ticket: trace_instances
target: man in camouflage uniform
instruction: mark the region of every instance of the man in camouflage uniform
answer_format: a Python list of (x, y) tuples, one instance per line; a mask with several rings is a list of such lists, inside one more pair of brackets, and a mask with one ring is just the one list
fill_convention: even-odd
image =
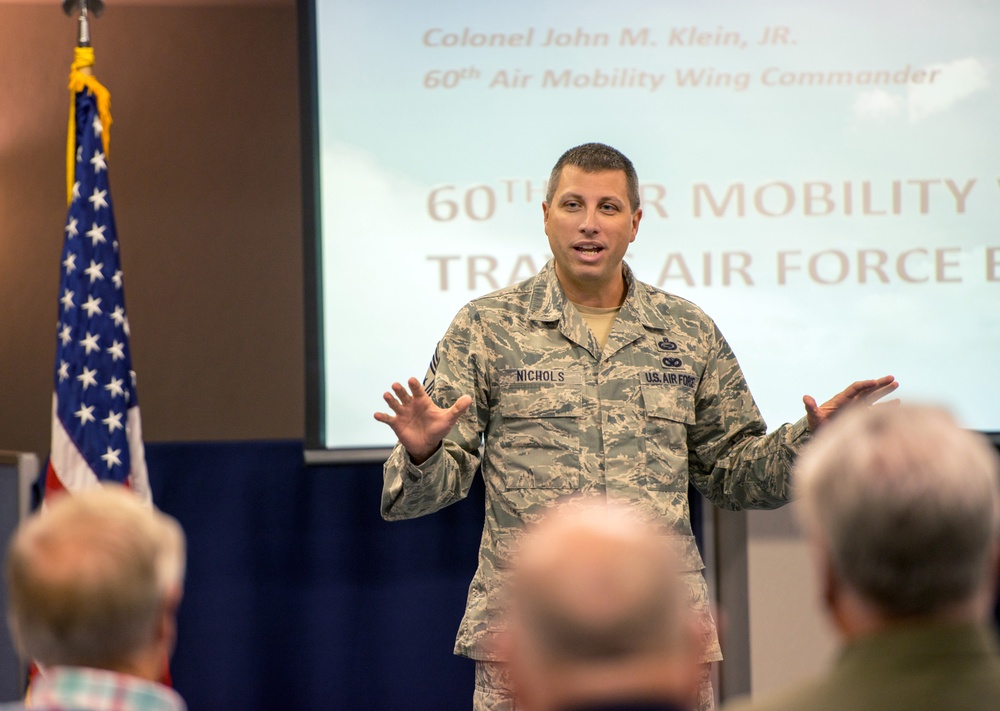
[[(637, 176), (629, 159), (603, 144), (585, 144), (564, 153), (553, 169), (543, 210), (545, 229), (554, 258), (536, 277), (470, 302), (458, 314), (437, 347), (423, 386), (414, 377), (383, 396), (394, 414), (376, 413), (376, 419), (390, 425), (400, 441), (385, 465), (381, 514), (390, 521), (428, 514), (465, 497), (481, 462), (487, 507), (479, 560), (455, 646), (456, 653), (477, 660), (474, 709), (513, 710), (505, 669), (493, 642), (501, 623), (502, 585), (512, 549), (523, 527), (564, 496), (590, 494), (633, 506), (638, 515), (681, 540), (683, 571), (692, 605), (704, 613), (704, 663), (721, 660), (700, 559), (689, 524), (688, 481), (718, 506), (729, 509), (778, 507), (789, 499), (789, 471), (795, 455), (812, 429), (853, 400), (872, 401), (897, 387), (892, 377), (857, 382), (820, 407), (806, 395), (806, 417), (769, 435), (731, 349), (711, 319), (693, 304), (636, 280), (622, 259), (641, 221)], [(706, 682), (702, 708), (711, 708), (711, 686)]]

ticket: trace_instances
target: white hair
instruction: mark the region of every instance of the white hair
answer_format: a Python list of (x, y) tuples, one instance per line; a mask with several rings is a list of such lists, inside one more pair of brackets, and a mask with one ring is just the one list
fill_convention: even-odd
[(22, 654), (43, 663), (110, 668), (126, 661), (154, 639), (157, 621), (168, 599), (179, 598), (185, 567), (185, 545), (183, 532), (175, 519), (145, 506), (134, 494), (120, 486), (109, 485), (58, 498), (41, 513), (30, 518), (20, 525), (9, 546), (6, 571), (7, 575), (10, 625)]
[(884, 614), (897, 617), (931, 614), (971, 599), (992, 582), (988, 577), (1000, 529), (1000, 458), (984, 436), (961, 429), (947, 412), (937, 407), (911, 405), (895, 407), (883, 406), (846, 412), (824, 428), (801, 456), (795, 468), (795, 481), (802, 497), (801, 518), (806, 529), (827, 551), (836, 575)]

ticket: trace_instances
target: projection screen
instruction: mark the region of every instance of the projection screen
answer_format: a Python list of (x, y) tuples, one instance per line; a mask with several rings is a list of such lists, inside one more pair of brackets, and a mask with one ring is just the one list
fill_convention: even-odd
[(971, 429), (1000, 432), (1000, 151), (1000, 94), (997, 89), (1000, 5), (976, 1), (672, 2), (650, 0), (475, 3), (440, 0), (303, 1), (307, 242), (311, 321), (309, 447), (348, 457), (376, 456), (395, 441), (390, 429), (371, 418), (391, 382), (423, 377), (437, 341), (465, 301), (532, 276), (550, 257), (540, 210), (548, 172), (564, 149), (590, 140), (611, 144), (631, 157), (639, 173), (644, 217), (626, 260), (640, 279), (693, 301), (713, 316), (735, 351), (770, 428), (801, 417), (803, 393), (823, 400), (857, 379), (891, 373), (901, 381), (901, 397), (946, 403)]

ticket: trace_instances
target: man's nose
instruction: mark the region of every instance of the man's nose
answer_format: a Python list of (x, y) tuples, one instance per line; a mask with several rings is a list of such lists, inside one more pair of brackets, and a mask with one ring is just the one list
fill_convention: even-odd
[(600, 227), (596, 210), (587, 210), (584, 214), (579, 227), (580, 232), (587, 234), (594, 234), (600, 231)]

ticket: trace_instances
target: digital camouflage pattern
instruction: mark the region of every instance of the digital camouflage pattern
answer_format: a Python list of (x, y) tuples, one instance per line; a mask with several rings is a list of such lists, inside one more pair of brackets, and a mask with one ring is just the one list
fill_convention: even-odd
[[(515, 693), (507, 664), (502, 662), (488, 662), (476, 661), (473, 701), (473, 711), (517, 711), (518, 704), (515, 703)], [(706, 665), (699, 686), (698, 697), (693, 711), (714, 711), (715, 707), (710, 667)]]
[(565, 298), (551, 261), (536, 277), (472, 301), (461, 310), (438, 345), (425, 380), (425, 387), (438, 406), (449, 407), (464, 393), (474, 399), (434, 456), (417, 467), (399, 444), (385, 464), (381, 514), (390, 521), (429, 514), (465, 497), (481, 459), (487, 507), (478, 564), (454, 651), (477, 660), (499, 661), (489, 640), (502, 626), (502, 592), (506, 569), (520, 533), (548, 507), (566, 497), (589, 494), (632, 505), (641, 516), (678, 541), (679, 555), (694, 607), (706, 614), (706, 662), (721, 659), (700, 559), (689, 522), (688, 481), (717, 505), (731, 510), (778, 507), (789, 500), (789, 473), (795, 454), (808, 436), (804, 418), (769, 435), (734, 355), (713, 321), (694, 304), (637, 281), (624, 265), (628, 294), (602, 352), (577, 308)]

